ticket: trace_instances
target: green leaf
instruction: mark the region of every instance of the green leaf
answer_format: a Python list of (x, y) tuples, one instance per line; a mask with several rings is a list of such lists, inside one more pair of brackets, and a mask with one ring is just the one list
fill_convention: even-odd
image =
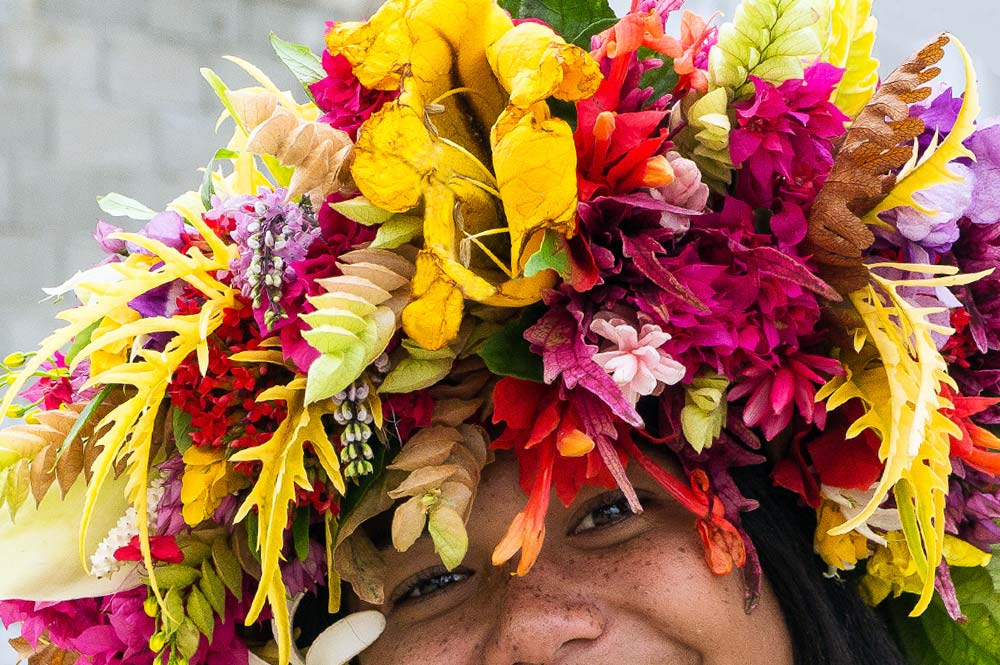
[(992, 561), (986, 568), (951, 568), (951, 575), (962, 611), (967, 617), (966, 624), (955, 622), (948, 615), (940, 598), (936, 597), (924, 613), (915, 619), (907, 616), (914, 603), (909, 599), (898, 599), (891, 603), (892, 624), (912, 665), (1000, 665), (1000, 605), (998, 601), (1000, 574), (1000, 559), (995, 551)]
[(533, 325), (541, 315), (543, 308), (533, 307), (526, 309), (519, 318), (509, 323), (489, 338), (483, 345), (478, 354), (483, 359), (491, 373), (501, 376), (510, 376), (539, 383), (543, 381), (543, 368), (542, 359), (530, 350), (530, 345), (523, 337), (525, 330)]
[(203, 541), (195, 539), (185, 539), (178, 545), (183, 555), (183, 564), (193, 567), (200, 567), (203, 562), (211, 556), (211, 546)]
[(648, 70), (643, 73), (640, 83), (640, 88), (652, 87), (655, 91), (650, 100), (656, 100), (672, 92), (679, 80), (679, 76), (674, 69), (673, 59), (641, 46), (638, 55), (640, 59), (655, 58), (663, 61), (663, 65), (657, 68)]
[(199, 584), (199, 588), (209, 603), (218, 615), (224, 615), (225, 609), (225, 605), (226, 589), (221, 579), (218, 575), (211, 561), (207, 559), (202, 562), (201, 571), (202, 575)]
[(310, 511), (308, 505), (297, 508), (292, 526), (294, 547), (297, 556), (300, 561), (307, 561), (310, 547), (309, 531)]
[(215, 625), (215, 619), (213, 609), (209, 602), (198, 588), (192, 588), (188, 596), (186, 607), (186, 614), (204, 636), (211, 642)]
[(178, 451), (182, 454), (188, 450), (194, 443), (191, 436), (192, 424), (192, 415), (175, 406), (172, 410), (172, 419), (173, 435)]
[(155, 576), (158, 587), (166, 589), (184, 589), (190, 586), (197, 581), (200, 576), (200, 571), (190, 566), (178, 563), (161, 565), (155, 568)]
[(468, 539), (463, 520), (457, 512), (446, 506), (440, 505), (430, 513), (428, 524), (428, 531), (432, 538), (437, 553), (448, 570), (452, 570), (462, 563), (468, 548)]
[(531, 277), (546, 269), (552, 269), (564, 278), (569, 278), (571, 271), (570, 262), (566, 247), (561, 235), (553, 230), (546, 230), (539, 248), (526, 262), (524, 271), (526, 276)]
[(208, 164), (199, 190), (200, 197), (205, 210), (210, 210), (212, 207), (211, 199), (214, 194), (214, 186), (212, 177), (214, 163), (220, 159), (236, 159), (240, 155), (236, 152), (224, 148), (218, 150)]
[(217, 74), (213, 70), (206, 68), (201, 68), (202, 75), (210, 85), (231, 116), (238, 127), (246, 134), (248, 133), (229, 96), (229, 89)]
[(409, 242), (421, 234), (423, 226), (423, 220), (419, 217), (408, 215), (395, 215), (380, 226), (370, 247), (375, 248), (394, 249)]
[(56, 454), (55, 460), (52, 466), (53, 471), (64, 453), (69, 448), (71, 443), (76, 439), (82, 429), (90, 420), (111, 391), (114, 386), (108, 385), (102, 388), (98, 393), (86, 406), (80, 413), (73, 425), (67, 434)]
[(516, 19), (537, 18), (546, 22), (563, 38), (588, 50), (591, 36), (614, 24), (616, 16), (609, 4), (608, 0), (500, 0), (499, 4)]
[(194, 657), (200, 642), (201, 634), (195, 624), (190, 620), (185, 620), (177, 629), (174, 643), (185, 659), (189, 660)]
[(312, 52), (308, 46), (287, 42), (279, 38), (273, 31), (270, 35), (271, 44), (279, 58), (288, 68), (309, 96), (314, 99), (308, 86), (327, 77), (321, 59)]
[(242, 599), (243, 571), (238, 559), (224, 539), (219, 539), (213, 543), (212, 557), (215, 568), (222, 582), (237, 599)]
[(142, 221), (147, 221), (153, 218), (157, 213), (153, 210), (141, 203), (131, 198), (112, 192), (102, 197), (98, 197), (97, 202), (102, 211), (112, 216), (119, 217), (127, 217), (131, 219)]
[(368, 226), (385, 223), (395, 215), (375, 206), (362, 195), (356, 198), (329, 204), (333, 209), (350, 220), (363, 225)]
[(93, 333), (103, 321), (103, 317), (85, 329), (74, 338), (65, 355), (65, 361), (67, 365), (71, 367), (74, 360), (81, 350), (87, 346), (91, 341)]
[[(169, 590), (164, 597), (164, 605), (162, 614), (163, 628), (168, 637), (176, 633), (180, 626), (185, 621), (185, 611), (184, 604), (179, 587), (169, 588)], [(160, 579), (159, 572), (156, 580)]]
[(259, 523), (258, 515), (253, 511), (246, 516), (245, 522), (249, 548), (251, 553), (258, 562), (260, 561)]
[(735, 12), (733, 21), (720, 27), (718, 44), (710, 51), (709, 64), (710, 90), (725, 88), (730, 100), (740, 100), (753, 94), (754, 86), (749, 77), (753, 75), (776, 85), (786, 80), (802, 78), (804, 63), (813, 61), (822, 54), (826, 39), (823, 29), (823, 0), (742, 0)]

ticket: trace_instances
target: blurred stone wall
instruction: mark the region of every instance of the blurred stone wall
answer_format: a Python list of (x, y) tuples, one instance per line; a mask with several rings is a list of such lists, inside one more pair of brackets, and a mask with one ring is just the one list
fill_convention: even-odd
[(221, 106), (198, 70), (210, 66), (234, 87), (250, 82), (238, 67), (221, 59), (224, 54), (238, 55), (260, 66), (285, 88), (298, 87), (271, 51), (267, 34), (272, 30), (284, 39), (321, 48), (326, 19), (358, 18), (369, 11), (370, 0), (0, 0), (0, 305), (0, 357), (15, 349), (31, 349), (50, 327), (55, 306), (39, 303), (42, 286), (53, 286), (100, 258), (90, 235), (99, 213), (95, 196), (116, 190), (158, 209), (180, 193), (196, 187), (201, 179), (196, 171), (228, 137), (215, 137), (213, 129)]

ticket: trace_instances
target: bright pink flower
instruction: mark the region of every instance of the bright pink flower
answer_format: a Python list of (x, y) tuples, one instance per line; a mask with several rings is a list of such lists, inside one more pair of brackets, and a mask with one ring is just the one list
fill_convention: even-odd
[(778, 87), (752, 76), (757, 93), (752, 99), (736, 104), (737, 126), (731, 134), (730, 153), (735, 165), (744, 167), (737, 185), (737, 197), (755, 206), (770, 207), (776, 197), (806, 206), (810, 205), (833, 165), (832, 140), (843, 134), (848, 117), (829, 101), (832, 92), (842, 76), (843, 71), (827, 63), (819, 63), (805, 70), (804, 78), (786, 81)]
[(788, 427), (793, 414), (797, 411), (807, 423), (815, 424), (821, 430), (825, 424), (826, 412), (824, 406), (815, 402), (816, 385), (825, 383), (826, 379), (817, 372), (829, 375), (840, 375), (844, 371), (837, 360), (793, 350), (783, 356), (777, 369), (767, 365), (758, 365), (746, 368), (742, 373), (742, 380), (730, 390), (728, 397), (731, 402), (750, 395), (743, 411), (744, 424), (751, 427), (759, 426), (767, 439), (771, 440)]
[(328, 76), (311, 85), (310, 89), (319, 108), (326, 113), (319, 120), (348, 133), (353, 140), (357, 138), (357, 132), (362, 123), (385, 104), (398, 96), (398, 92), (392, 91), (371, 90), (364, 87), (354, 74), (350, 63), (344, 55), (333, 56), (325, 50), (322, 57), (322, 65)]
[(639, 332), (634, 326), (619, 318), (602, 317), (598, 315), (591, 323), (590, 330), (612, 343), (611, 347), (594, 355), (594, 360), (610, 374), (621, 388), (627, 399), (635, 404), (641, 396), (656, 394), (666, 385), (676, 384), (684, 378), (686, 368), (660, 348), (671, 337), (658, 326), (648, 323), (643, 324)]

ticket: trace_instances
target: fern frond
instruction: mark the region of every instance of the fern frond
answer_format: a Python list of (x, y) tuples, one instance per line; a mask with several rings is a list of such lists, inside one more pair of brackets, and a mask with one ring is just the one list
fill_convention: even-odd
[(249, 495), (238, 511), (235, 521), (240, 522), (256, 507), (259, 523), (258, 542), (251, 544), (260, 551), (261, 571), (260, 583), (246, 618), (247, 626), (256, 621), (266, 601), (270, 606), (276, 623), (280, 662), (288, 662), (291, 645), (291, 629), (286, 590), (279, 567), (290, 508), (295, 502), (296, 487), (312, 490), (305, 468), (305, 445), (311, 445), (328, 477), (339, 492), (344, 493), (345, 487), (334, 448), (323, 426), (322, 416), (334, 413), (338, 405), (331, 399), (307, 405), (305, 400), (306, 380), (300, 376), (288, 385), (271, 388), (257, 397), (258, 401), (282, 400), (287, 404), (287, 415), (271, 438), (262, 445), (240, 451), (230, 458), (232, 462), (258, 462), (262, 464), (260, 473)]
[[(950, 437), (961, 435), (956, 425), (942, 412), (954, 406), (941, 393), (942, 384), (955, 386), (947, 371), (947, 364), (936, 347), (931, 333), (952, 334), (954, 330), (931, 322), (930, 317), (947, 310), (942, 307), (918, 307), (907, 302), (903, 290), (928, 287), (951, 287), (975, 282), (983, 274), (961, 275), (952, 267), (903, 264), (878, 264), (870, 266), (871, 285), (850, 295), (850, 300), (864, 327), (864, 335), (856, 335), (856, 352), (845, 359), (848, 375), (834, 378), (816, 396), (827, 401), (827, 407), (832, 410), (853, 398), (860, 399), (866, 411), (849, 429), (846, 436), (853, 437), (870, 428), (881, 437), (879, 456), (886, 466), (870, 500), (857, 515), (829, 532), (840, 536), (865, 524), (892, 490), (895, 496), (906, 539), (924, 585), (915, 613), (923, 612), (933, 595), (935, 572), (941, 559), (944, 530), (944, 508), (950, 470)], [(876, 271), (885, 268), (929, 275), (925, 278), (891, 279), (880, 276)]]
[(938, 185), (961, 182), (962, 177), (949, 170), (948, 165), (956, 159), (965, 158), (975, 160), (975, 156), (963, 143), (975, 130), (975, 122), (980, 110), (979, 97), (975, 71), (971, 57), (962, 43), (955, 36), (945, 35), (947, 39), (953, 40), (963, 58), (966, 81), (966, 87), (962, 106), (952, 130), (930, 155), (923, 157), (918, 165), (899, 181), (882, 202), (873, 209), (864, 219), (870, 224), (877, 223), (879, 213), (901, 206), (908, 206), (928, 216), (934, 216), (939, 211), (927, 209), (914, 198), (917, 193)]
[(817, 59), (822, 54), (826, 42), (824, 18), (830, 15), (829, 0), (743, 0), (736, 10), (733, 21), (722, 26), (719, 32), (719, 41), (709, 54), (709, 77), (710, 89), (725, 88), (731, 100), (738, 100), (753, 93), (753, 84), (748, 77), (756, 76), (772, 84), (779, 84), (788, 79), (803, 78), (803, 62)]

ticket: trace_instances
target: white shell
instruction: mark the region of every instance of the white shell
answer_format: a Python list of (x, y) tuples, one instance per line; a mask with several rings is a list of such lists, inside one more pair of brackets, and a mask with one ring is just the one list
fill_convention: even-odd
[(352, 614), (332, 625), (320, 634), (309, 649), (305, 661), (306, 665), (344, 665), (374, 642), (384, 630), (386, 623), (384, 615), (377, 611), (365, 611)]

